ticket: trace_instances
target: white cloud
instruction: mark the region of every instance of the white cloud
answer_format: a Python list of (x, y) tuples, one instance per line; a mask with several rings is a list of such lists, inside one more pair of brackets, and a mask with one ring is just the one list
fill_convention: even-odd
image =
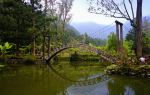
[[(107, 25), (113, 22), (115, 22), (116, 19), (117, 21), (117, 19), (109, 17), (106, 17), (103, 15), (91, 13), (88, 12), (88, 4), (86, 0), (75, 0), (73, 4), (73, 6), (71, 12), (70, 12), (72, 15), (71, 23), (76, 22), (95, 22), (100, 24), (104, 24)], [(124, 19), (118, 19), (119, 21), (123, 22), (127, 21)]]
[[(127, 21), (124, 19), (117, 19), (109, 17), (105, 17), (104, 15), (100, 15), (94, 14), (88, 12), (88, 4), (87, 0), (74, 0), (73, 6), (71, 11), (72, 17), (71, 23), (72, 22), (96, 22), (96, 23), (108, 25), (116, 20), (118, 20), (123, 23)], [(150, 13), (148, 9), (149, 8), (150, 0), (146, 0), (144, 1), (143, 2), (143, 16), (145, 16), (150, 15)], [(136, 0), (133, 0), (133, 4), (135, 10), (136, 8)]]

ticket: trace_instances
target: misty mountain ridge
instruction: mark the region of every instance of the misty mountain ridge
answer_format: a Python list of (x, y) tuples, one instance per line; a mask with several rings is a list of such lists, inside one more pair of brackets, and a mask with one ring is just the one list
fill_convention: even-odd
[[(80, 34), (82, 34), (87, 33), (90, 37), (95, 38), (106, 39), (111, 32), (115, 32), (116, 34), (116, 30), (115, 21), (114, 24), (108, 25), (104, 25), (93, 22), (83, 22), (81, 23), (71, 23), (70, 25), (76, 29), (76, 30), (80, 32)], [(124, 33), (123, 34), (124, 38), (128, 32), (129, 32), (130, 28), (131, 27), (129, 22), (125, 22), (127, 23), (124, 23), (123, 30)]]

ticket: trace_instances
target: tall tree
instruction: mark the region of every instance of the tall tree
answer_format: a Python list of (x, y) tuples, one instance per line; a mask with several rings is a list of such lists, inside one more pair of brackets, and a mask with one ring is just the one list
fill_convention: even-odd
[[(33, 35), (32, 36), (32, 41), (33, 39), (32, 44), (32, 53), (35, 57), (35, 24), (34, 15), (32, 18), (32, 29), (31, 30)], [(35, 7), (35, 0), (30, 0), (31, 6), (32, 10), (31, 8), (32, 12), (31, 10), (33, 16), (35, 9), (34, 11)]]
[(16, 48), (16, 55), (20, 54), (19, 53), (19, 48), (22, 48), (20, 47), (25, 46), (31, 44), (33, 36), (33, 31), (29, 31), (29, 30), (33, 30), (33, 22), (32, 18), (34, 17), (34, 22), (35, 20), (34, 27), (40, 29), (41, 25), (39, 25), (40, 20), (42, 13), (40, 9), (39, 11), (39, 6), (40, 6), (38, 2), (40, 0), (35, 0), (34, 6), (35, 6), (34, 8), (32, 7), (30, 2), (26, 2), (23, 0), (4, 0), (4, 2), (0, 2), (0, 33), (2, 36), (1, 40), (4, 42), (8, 42), (7, 41), (15, 44), (16, 45), (15, 50)]
[(30, 32), (32, 33), (32, 55), (36, 56), (35, 55), (35, 49), (36, 41), (35, 43), (36, 38), (36, 34), (37, 30), (35, 25), (36, 23), (36, 21), (35, 21), (37, 17), (37, 10), (42, 8), (41, 7), (40, 1), (42, 0), (30, 0), (31, 9), (32, 19), (31, 17), (32, 23), (32, 28), (30, 28)]
[[(88, 0), (90, 3), (89, 12), (98, 14), (102, 14), (108, 16), (116, 18), (125, 18), (125, 19), (130, 21), (132, 27), (133, 26), (135, 29), (136, 33), (135, 37), (136, 36), (136, 52), (137, 57), (143, 56), (142, 55), (142, 35), (141, 37), (142, 33), (141, 27), (142, 19), (142, 1), (144, 0), (137, 0), (137, 5), (136, 14), (136, 18), (135, 16), (133, 6), (133, 4), (131, 0), (127, 0), (128, 2), (124, 1), (126, 0), (121, 0), (120, 4), (119, 1), (115, 0)], [(127, 3), (130, 6), (128, 7), (127, 8)]]
[(144, 56), (145, 55), (149, 55), (150, 53), (150, 17), (144, 17), (142, 21), (143, 22), (142, 25), (142, 37), (143, 51)]
[[(150, 54), (149, 50), (150, 52), (150, 18), (148, 17), (144, 17), (142, 21), (142, 44), (143, 48), (142, 46), (143, 49), (142, 50), (144, 55), (147, 54), (145, 55)], [(136, 43), (135, 42), (135, 32), (133, 28), (128, 32), (128, 34), (126, 36), (126, 40), (128, 41), (132, 41), (133, 43), (132, 50), (135, 50)]]
[(71, 18), (71, 15), (69, 13), (71, 9), (72, 5), (72, 4), (74, 0), (54, 0), (55, 2), (55, 9), (56, 11), (55, 15), (56, 15), (58, 19), (57, 20), (57, 24), (59, 28), (60, 30), (61, 28), (60, 33), (61, 31), (61, 35), (60, 35), (62, 40), (64, 40), (63, 37), (65, 35), (63, 35), (65, 31), (66, 24), (68, 23)]
[[(0, 12), (1, 16), (0, 14), (0, 23), (1, 29), (0, 27), (2, 38), (3, 36), (2, 40), (3, 42), (8, 41), (16, 44), (16, 55), (20, 54), (19, 53), (19, 48), (21, 44), (25, 44), (29, 41), (26, 41), (30, 38), (29, 35), (25, 32), (30, 26), (30, 22), (26, 19), (29, 19), (30, 13), (29, 15), (27, 10), (29, 9), (29, 7), (26, 3), (21, 0), (5, 0), (2, 2), (0, 2), (1, 9)], [(26, 38), (27, 36), (28, 38), (28, 39)]]
[(144, 0), (137, 0), (137, 5), (136, 18), (136, 33), (135, 31), (136, 35), (136, 52), (138, 59), (141, 55), (142, 57), (142, 1)]

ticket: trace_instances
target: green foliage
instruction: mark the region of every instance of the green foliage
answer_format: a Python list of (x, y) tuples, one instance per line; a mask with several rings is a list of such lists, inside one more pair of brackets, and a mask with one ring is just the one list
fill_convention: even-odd
[(143, 32), (142, 30), (143, 34), (142, 37), (143, 35), (143, 46), (147, 48), (149, 48), (150, 46), (150, 38), (149, 40), (150, 36), (150, 17), (144, 17), (143, 20)]
[[(2, 42), (8, 42), (6, 41), (16, 44), (16, 49), (15, 47), (16, 52), (20, 52), (19, 51), (20, 46), (24, 46), (30, 44), (32, 41), (34, 37), (33, 37), (34, 35), (32, 34), (37, 34), (38, 30), (42, 28), (41, 27), (45, 24), (41, 24), (41, 19), (44, 18), (42, 11), (43, 10), (40, 10), (41, 3), (40, 5), (40, 0), (34, 0), (34, 9), (33, 6), (31, 8), (31, 4), (26, 2), (23, 0), (4, 0), (4, 2), (0, 2), (0, 14), (1, 12), (0, 19), (0, 23), (1, 39)], [(32, 29), (33, 23), (33, 18), (34, 20), (34, 29)], [(40, 37), (39, 34), (38, 36)], [(29, 30), (31, 31), (28, 31)]]
[(108, 65), (106, 69), (108, 70), (117, 69), (118, 67), (118, 65), (113, 64), (109, 66)]
[(104, 46), (106, 44), (106, 40), (99, 39), (97, 38), (93, 38), (87, 35), (87, 33), (86, 33), (82, 35), (81, 34), (80, 41), (82, 41), (82, 43), (89, 44), (97, 46)]
[(125, 43), (123, 45), (125, 52), (129, 55), (134, 55), (134, 53), (132, 49), (133, 43), (133, 41), (129, 40), (128, 42), (127, 40), (123, 42)]
[[(147, 55), (150, 54), (150, 18), (149, 17), (145, 17), (144, 16), (143, 21), (142, 25), (143, 23), (142, 27), (143, 29), (142, 33), (142, 37), (143, 41), (142, 39), (143, 45), (143, 55)], [(132, 28), (126, 36), (126, 41), (130, 41), (128, 42), (132, 41), (133, 44), (132, 45), (131, 51), (132, 49), (133, 51), (137, 48), (134, 47), (136, 47), (135, 38), (135, 30), (133, 29)]]
[(146, 54), (150, 54), (150, 30), (146, 30), (148, 31), (143, 31), (143, 53)]
[(107, 46), (98, 46), (95, 48), (102, 50), (107, 50)]
[(132, 41), (133, 43), (132, 49), (134, 49), (135, 45), (135, 30), (133, 29), (131, 30), (130, 30), (126, 36), (126, 40), (128, 41)]
[(2, 56), (3, 56), (8, 53), (7, 49), (8, 50), (12, 48), (12, 45), (7, 42), (3, 45), (0, 45), (0, 49)]
[(116, 36), (114, 32), (113, 32), (108, 36), (107, 45), (107, 49), (110, 50), (116, 50), (117, 46), (116, 48), (117, 45), (116, 43), (117, 39)]
[(111, 65), (106, 68), (106, 72), (112, 73), (115, 74), (120, 74), (129, 75), (140, 76), (144, 76), (142, 75), (147, 76), (147, 74), (150, 74), (150, 65), (131, 65), (123, 64), (121, 65)]
[[(35, 53), (42, 54), (44, 36), (50, 36), (50, 45), (51, 49), (54, 49), (63, 45), (74, 44), (83, 42), (92, 46), (94, 45), (95, 46), (104, 45), (106, 41), (104, 40), (89, 37), (87, 34), (82, 35), (75, 29), (69, 25), (68, 24), (69, 18), (70, 16), (66, 14), (65, 21), (63, 18), (63, 11), (58, 8), (54, 9), (50, 7), (48, 7), (46, 15), (43, 13), (46, 12), (42, 9), (45, 7), (41, 5), (41, 0), (29, 0), (29, 2), (22, 0), (2, 0), (5, 2), (0, 2), (0, 14), (1, 12), (0, 19), (0, 23), (1, 39), (0, 39), (2, 43), (7, 42), (13, 43), (14, 45), (13, 49), (11, 50), (11, 54), (15, 54), (16, 52), (16, 55), (22, 54), (22, 55), (31, 53), (34, 49)], [(45, 42), (45, 51), (47, 51), (48, 43), (47, 45), (48, 39), (46, 38), (44, 44)], [(57, 6), (55, 1), (56, 0), (52, 1), (54, 5), (49, 5), (52, 6)], [(72, 4), (69, 6), (68, 4), (68, 12), (70, 9)], [(57, 13), (58, 11), (62, 11), (62, 15)], [(65, 4), (62, 1), (62, 5)], [(68, 1), (68, 3), (71, 2), (72, 1)]]

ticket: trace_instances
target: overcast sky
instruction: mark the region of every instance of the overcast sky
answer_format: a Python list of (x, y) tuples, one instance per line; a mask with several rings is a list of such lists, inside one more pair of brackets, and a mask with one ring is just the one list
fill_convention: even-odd
[[(112, 18), (103, 16), (104, 15), (93, 14), (88, 12), (88, 6), (89, 8), (87, 0), (74, 0), (71, 12), (72, 16), (71, 23), (75, 23), (88, 22), (96, 22), (96, 23), (108, 25), (116, 20), (116, 19)], [(150, 15), (150, 10), (149, 12), (150, 8), (150, 0), (143, 0), (143, 16), (145, 16)], [(136, 8), (136, 0), (133, 0), (133, 2), (134, 4), (133, 3), (135, 10)], [(124, 22), (127, 20), (123, 19), (117, 19), (118, 20), (122, 22)]]

